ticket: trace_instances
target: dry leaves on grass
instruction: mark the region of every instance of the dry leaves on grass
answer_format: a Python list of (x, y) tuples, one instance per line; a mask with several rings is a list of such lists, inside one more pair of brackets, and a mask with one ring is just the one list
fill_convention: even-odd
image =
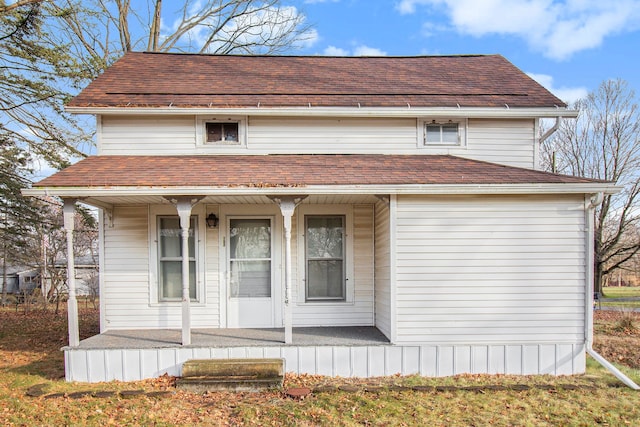
[(623, 311), (597, 311), (594, 315), (594, 349), (604, 357), (613, 362), (619, 363), (634, 369), (640, 369), (640, 313), (627, 312)]

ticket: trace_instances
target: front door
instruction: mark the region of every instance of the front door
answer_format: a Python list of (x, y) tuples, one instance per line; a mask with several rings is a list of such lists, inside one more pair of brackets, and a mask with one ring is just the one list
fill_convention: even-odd
[(227, 294), (228, 299), (227, 310), (227, 325), (231, 328), (253, 327), (262, 328), (274, 327), (273, 271), (272, 264), (273, 245), (272, 230), (272, 218), (236, 217), (229, 217), (228, 222), (228, 232), (227, 281), (228, 285)]

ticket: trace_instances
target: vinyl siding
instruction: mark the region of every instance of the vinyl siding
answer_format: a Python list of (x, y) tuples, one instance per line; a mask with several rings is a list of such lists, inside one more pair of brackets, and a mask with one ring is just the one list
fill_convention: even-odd
[(585, 242), (583, 200), (580, 196), (548, 197), (539, 196), (415, 197), (398, 198), (397, 249), (397, 342), (402, 343), (503, 343), (556, 342), (577, 343), (584, 341)]
[[(116, 206), (113, 215), (113, 227), (105, 226), (105, 251), (103, 271), (104, 279), (104, 286), (101, 297), (104, 301), (104, 309), (105, 329), (181, 328), (181, 303), (156, 303), (151, 301), (150, 286), (155, 286), (156, 269), (149, 262), (149, 212), (146, 206)], [(217, 273), (211, 274), (217, 267), (217, 253), (214, 245), (207, 244), (205, 255), (209, 266), (204, 278), (205, 284), (205, 294), (200, 303), (191, 303), (192, 327), (219, 327), (218, 309), (219, 305)], [(217, 245), (217, 233), (206, 230), (208, 242), (213, 240)], [(205, 239), (204, 232), (200, 227), (200, 239)]]
[(344, 377), (375, 377), (397, 375), (447, 376), (465, 374), (508, 374), (522, 375), (541, 374), (560, 375), (581, 374), (585, 372), (585, 353), (584, 344), (501, 345), (447, 345), (437, 346), (401, 345), (303, 346), (274, 344), (267, 346), (233, 347), (210, 347), (126, 348), (80, 348), (64, 347), (66, 380), (83, 382), (132, 381), (158, 377), (164, 375), (181, 376), (183, 362), (193, 359), (283, 358), (286, 372), (298, 374), (339, 376)]
[(249, 117), (247, 121), (247, 146), (201, 146), (196, 140), (198, 122), (194, 116), (145, 116), (131, 117), (105, 115), (99, 121), (98, 153), (104, 155), (148, 155), (241, 154), (312, 154), (353, 153), (396, 154), (447, 154), (514, 166), (534, 168), (534, 119), (502, 120), (469, 119), (468, 124), (466, 143), (458, 147), (424, 147), (418, 141), (418, 120), (407, 118), (311, 118), (289, 117)]
[(390, 268), (390, 234), (389, 207), (385, 202), (379, 201), (375, 206), (375, 310), (375, 326), (384, 334), (389, 338), (391, 337), (391, 307), (390, 284), (391, 271)]
[(452, 149), (449, 154), (506, 165), (527, 168), (534, 168), (534, 120), (492, 120), (474, 119), (469, 120), (466, 149)]
[(417, 132), (416, 119), (369, 119), (347, 118), (279, 118), (255, 117), (249, 119), (249, 147), (251, 151), (267, 152), (288, 154), (293, 153), (377, 153), (386, 154), (400, 152), (416, 152)]
[(137, 116), (133, 117), (125, 116), (108, 116), (101, 116), (99, 120), (98, 145), (98, 154), (103, 155), (170, 155), (195, 154), (195, 118), (191, 116)]

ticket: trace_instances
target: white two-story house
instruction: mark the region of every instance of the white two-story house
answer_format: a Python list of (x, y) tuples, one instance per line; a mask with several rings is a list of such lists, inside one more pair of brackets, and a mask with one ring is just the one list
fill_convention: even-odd
[[(183, 362), (195, 358), (284, 358), (287, 372), (366, 377), (400, 373), (440, 376), (462, 373), (567, 374), (584, 373), (591, 332), (593, 209), (603, 194), (617, 191), (613, 184), (539, 171), (540, 146), (549, 133), (539, 138), (540, 120), (576, 117), (565, 104), (499, 55), (401, 57), (241, 56), (128, 53), (70, 102), (67, 111), (97, 116), (97, 153), (34, 185), (28, 195), (56, 195), (64, 200), (68, 218), (77, 201), (101, 208), (100, 305), (101, 334), (79, 342), (72, 290), (70, 297), (70, 342), (65, 350), (67, 379), (81, 381), (130, 380), (179, 373)], [(73, 221), (67, 221), (68, 238), (73, 236)]]

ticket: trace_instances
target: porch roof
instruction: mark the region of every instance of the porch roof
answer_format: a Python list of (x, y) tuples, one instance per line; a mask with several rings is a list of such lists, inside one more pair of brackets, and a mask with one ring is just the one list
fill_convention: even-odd
[(401, 186), (424, 185), (494, 185), (517, 184), (607, 184), (600, 181), (496, 164), (446, 155), (377, 155), (371, 154), (329, 155), (212, 155), (190, 156), (91, 156), (33, 185), (34, 188), (111, 188), (115, 187), (176, 189), (183, 188), (269, 189), (284, 188), (299, 189), (303, 194), (305, 188), (317, 186)]
[(305, 203), (376, 203), (377, 197), (395, 194), (420, 195), (487, 194), (576, 194), (613, 193), (621, 190), (612, 183), (495, 164), (445, 155), (355, 155), (213, 155), (191, 156), (96, 156), (85, 159), (35, 184), (22, 192), (29, 196), (57, 196), (62, 198), (79, 199), (87, 204), (108, 209), (123, 203), (161, 204), (178, 198), (189, 197), (206, 204), (245, 203), (255, 204), (272, 203), (272, 198), (285, 196), (306, 197)]

